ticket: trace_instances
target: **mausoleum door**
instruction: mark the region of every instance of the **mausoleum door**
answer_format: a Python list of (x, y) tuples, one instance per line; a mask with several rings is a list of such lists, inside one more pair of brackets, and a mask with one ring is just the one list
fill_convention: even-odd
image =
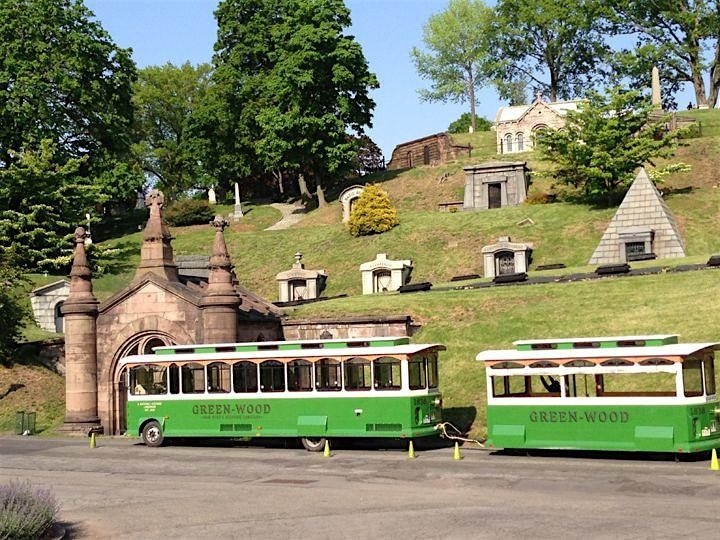
[(430, 149), (427, 145), (423, 147), (423, 164), (425, 165), (429, 165), (430, 163)]
[(373, 292), (384, 292), (388, 291), (391, 285), (391, 274), (390, 270), (378, 270), (373, 273)]
[(64, 318), (62, 314), (61, 309), (64, 303), (62, 301), (55, 305), (54, 312), (54, 324), (56, 333), (64, 333)]
[(511, 274), (515, 273), (514, 253), (510, 252), (500, 252), (495, 255), (496, 275), (502, 275)]
[(502, 204), (502, 197), (501, 193), (502, 191), (500, 183), (489, 183), (488, 186), (488, 208), (491, 209), (497, 208), (501, 208)]
[(307, 299), (307, 284), (306, 280), (292, 280), (288, 283), (289, 289), (289, 297), (291, 301), (302, 300)]

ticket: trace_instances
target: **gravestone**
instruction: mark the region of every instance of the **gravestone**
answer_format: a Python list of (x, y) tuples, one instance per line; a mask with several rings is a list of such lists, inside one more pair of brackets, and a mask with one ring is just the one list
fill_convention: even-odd
[(215, 188), (211, 186), (208, 190), (208, 201), (210, 205), (216, 205), (217, 203), (216, 193), (214, 189)]
[(364, 186), (358, 185), (353, 185), (342, 191), (339, 197), (342, 207), (342, 222), (345, 223), (349, 220), (353, 207), (357, 200), (361, 195), (364, 189)]
[(525, 162), (491, 162), (483, 164), (464, 167), (466, 177), (463, 206), (463, 210), (489, 209), (520, 205), (527, 197), (527, 193), (530, 182), (530, 170)]
[(520, 243), (512, 242), (509, 236), (499, 238), (497, 243), (485, 246), (481, 250), (483, 258), (483, 272), (485, 278), (494, 278), (498, 276), (526, 273), (528, 268), (532, 246), (526, 243)]
[(384, 252), (377, 255), (375, 260), (364, 263), (360, 265), (361, 276), (362, 280), (362, 290), (364, 295), (398, 290), (401, 286), (406, 285), (409, 281), (413, 266), (411, 260), (390, 260)]
[(673, 258), (686, 256), (677, 224), (667, 205), (644, 169), (641, 168), (619, 207), (609, 224), (589, 261), (589, 265), (600, 265), (622, 263), (629, 261), (655, 257), (660, 258)]
[(318, 298), (326, 284), (327, 274), (324, 269), (314, 270), (307, 270), (302, 262), (302, 253), (298, 252), (295, 255), (295, 262), (290, 270), (278, 273), (276, 277), (278, 284), (279, 298), (279, 302), (289, 302), (301, 300), (308, 300)]
[(234, 209), (232, 215), (233, 221), (239, 221), (239, 219), (243, 217), (243, 215), (240, 198), (239, 188), (239, 184), (235, 181), (234, 188), (234, 196), (235, 200)]

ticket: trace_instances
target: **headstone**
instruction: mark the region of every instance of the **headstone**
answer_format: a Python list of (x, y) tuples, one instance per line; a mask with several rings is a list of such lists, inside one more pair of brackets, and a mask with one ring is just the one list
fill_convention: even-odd
[(235, 181), (234, 188), (234, 195), (235, 201), (234, 208), (232, 216), (234, 221), (238, 221), (239, 219), (243, 217), (243, 214), (241, 206), (239, 188), (239, 184)]
[(661, 90), (659, 72), (657, 66), (653, 66), (651, 73), (652, 97), (652, 102), (653, 108), (658, 109), (662, 109), (662, 105)]
[(529, 265), (530, 256), (532, 249), (532, 244), (512, 242), (509, 236), (500, 237), (497, 243), (485, 246), (481, 250), (483, 258), (483, 269), (484, 277), (489, 278), (493, 278), (503, 275), (519, 274), (526, 273)]
[(597, 265), (624, 263), (647, 254), (654, 254), (658, 259), (685, 257), (684, 247), (677, 224), (667, 205), (642, 167), (604, 233), (588, 264)]
[(384, 252), (377, 255), (375, 260), (361, 264), (360, 268), (362, 280), (362, 290), (364, 295), (383, 292), (396, 291), (402, 286), (407, 284), (410, 280), (410, 277), (413, 267), (411, 260), (390, 260)]
[(89, 213), (85, 213), (87, 225), (86, 235), (84, 241), (85, 246), (87, 246), (92, 245), (93, 241), (92, 241), (90, 225), (91, 227), (91, 217)]
[(216, 193), (214, 189), (215, 188), (211, 186), (208, 190), (208, 201), (210, 205), (215, 205), (217, 204)]
[(279, 302), (290, 302), (302, 300), (309, 300), (318, 298), (320, 294), (325, 287), (327, 278), (327, 274), (324, 269), (314, 270), (307, 270), (302, 262), (302, 253), (298, 251), (295, 255), (295, 262), (290, 270), (278, 273), (275, 280), (278, 282)]

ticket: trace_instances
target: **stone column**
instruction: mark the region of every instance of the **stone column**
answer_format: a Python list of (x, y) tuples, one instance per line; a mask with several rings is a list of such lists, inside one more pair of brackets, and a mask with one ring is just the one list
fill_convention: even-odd
[(662, 105), (661, 90), (659, 72), (657, 66), (653, 66), (651, 73), (652, 97), (652, 102), (653, 108), (658, 109), (662, 109)]
[(230, 224), (223, 218), (217, 215), (211, 224), (215, 227), (216, 231), (213, 248), (213, 253), (210, 259), (210, 273), (208, 285), (203, 294), (200, 305), (203, 319), (203, 342), (208, 343), (234, 343), (237, 339), (237, 316), (240, 299), (233, 285), (232, 267), (224, 237), (223, 230)]
[(74, 258), (70, 276), (71, 280), (69, 297), (61, 308), (65, 320), (66, 402), (65, 421), (61, 431), (73, 433), (86, 434), (92, 429), (100, 427), (97, 403), (97, 384), (96, 321), (98, 313), (98, 302), (92, 291), (91, 275), (85, 251), (85, 230), (81, 226), (75, 230), (75, 247)]

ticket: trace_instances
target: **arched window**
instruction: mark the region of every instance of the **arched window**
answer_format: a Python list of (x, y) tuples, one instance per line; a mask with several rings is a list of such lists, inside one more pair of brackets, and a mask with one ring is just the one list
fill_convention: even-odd
[(344, 381), (346, 390), (371, 390), (371, 364), (369, 360), (362, 358), (354, 358), (344, 362)]
[(257, 364), (247, 361), (241, 361), (233, 364), (233, 384), (234, 392), (239, 393), (243, 393), (258, 392), (258, 371)]
[(517, 151), (520, 152), (524, 151), (524, 138), (523, 133), (517, 133), (516, 137)]
[(315, 383), (317, 391), (341, 391), (341, 365), (340, 361), (334, 359), (324, 358), (315, 362)]
[(506, 144), (505, 152), (509, 153), (513, 151), (513, 135), (509, 132), (505, 137), (505, 146)]
[(268, 360), (260, 363), (260, 388), (262, 392), (281, 392), (285, 390), (285, 371), (284, 366), (281, 362), (273, 360)]
[(430, 163), (430, 147), (426, 144), (423, 148), (423, 164), (425, 165), (429, 165)]
[(305, 360), (291, 360), (287, 365), (287, 369), (288, 391), (312, 391), (313, 387), (312, 380), (312, 374), (311, 363)]
[(189, 363), (183, 365), (181, 369), (181, 385), (183, 393), (205, 393), (205, 369), (203, 365), (198, 363)]
[(373, 360), (374, 386), (376, 390), (398, 390), (402, 388), (401, 371), (401, 362), (398, 358), (386, 357)]
[(213, 393), (229, 393), (231, 388), (230, 377), (230, 365), (223, 362), (215, 362), (208, 365), (207, 368), (208, 392)]

